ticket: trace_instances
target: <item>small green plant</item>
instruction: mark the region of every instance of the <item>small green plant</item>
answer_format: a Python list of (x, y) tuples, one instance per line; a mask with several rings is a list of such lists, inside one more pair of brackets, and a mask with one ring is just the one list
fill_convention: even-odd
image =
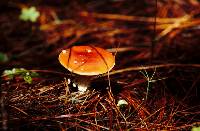
[(146, 101), (148, 96), (150, 85), (151, 87), (150, 83), (154, 82), (156, 80), (153, 80), (153, 78), (156, 72), (156, 67), (152, 75), (153, 76), (149, 76), (149, 75), (146, 70), (142, 71), (140, 71), (140, 74), (141, 72), (147, 81), (147, 90), (146, 93), (147, 91), (146, 96)]
[(7, 54), (0, 52), (0, 62), (2, 62), (3, 63), (8, 61), (9, 60)]
[(21, 20), (27, 21), (36, 22), (38, 17), (40, 16), (40, 12), (36, 10), (37, 9), (33, 6), (29, 8), (22, 8), (21, 13), (19, 17)]
[(118, 100), (117, 106), (120, 107), (127, 105), (128, 105), (128, 102), (126, 100), (122, 99), (120, 100)]
[(143, 70), (139, 72), (142, 73), (144, 77), (147, 81), (147, 89), (146, 93), (147, 91), (146, 96), (146, 101), (148, 97), (149, 90), (151, 87), (151, 83), (153, 83), (159, 80), (163, 80), (167, 78), (154, 79), (155, 74), (156, 72), (156, 68), (155, 68), (152, 75), (150, 76), (146, 70), (143, 71)]
[(35, 77), (39, 76), (39, 74), (35, 72), (30, 71), (23, 68), (14, 68), (11, 70), (5, 70), (3, 73), (3, 77), (6, 77), (10, 80), (17, 76), (18, 76), (22, 77), (25, 81), (26, 82), (30, 84), (32, 83), (32, 78)]

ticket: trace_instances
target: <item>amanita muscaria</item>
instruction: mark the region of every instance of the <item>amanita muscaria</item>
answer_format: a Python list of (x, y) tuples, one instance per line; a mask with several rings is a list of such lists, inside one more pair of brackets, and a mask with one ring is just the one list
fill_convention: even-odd
[(62, 65), (71, 72), (77, 74), (76, 79), (76, 83), (78, 86), (78, 90), (83, 92), (86, 91), (90, 83), (90, 79), (94, 76), (96, 75), (103, 74), (109, 71), (114, 67), (115, 63), (115, 58), (111, 53), (106, 50), (102, 48), (88, 45), (89, 46), (74, 46), (68, 49), (62, 51), (59, 55), (59, 61), (61, 64)]

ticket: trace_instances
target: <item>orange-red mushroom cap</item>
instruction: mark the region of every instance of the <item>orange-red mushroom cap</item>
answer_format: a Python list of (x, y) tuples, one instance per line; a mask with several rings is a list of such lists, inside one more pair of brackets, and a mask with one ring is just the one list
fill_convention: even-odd
[(113, 68), (115, 64), (115, 59), (113, 55), (109, 52), (101, 48), (92, 46), (73, 46), (72, 48), (64, 50), (60, 53), (59, 58), (60, 63), (67, 69), (72, 72), (81, 75), (86, 75), (90, 76), (93, 75), (97, 75), (102, 74), (107, 72)]

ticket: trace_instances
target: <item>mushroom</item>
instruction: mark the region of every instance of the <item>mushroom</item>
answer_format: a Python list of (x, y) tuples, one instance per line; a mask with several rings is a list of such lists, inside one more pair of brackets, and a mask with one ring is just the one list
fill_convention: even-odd
[(104, 49), (97, 47), (89, 45), (87, 46), (74, 46), (68, 49), (62, 51), (59, 55), (59, 61), (61, 64), (62, 65), (71, 72), (75, 74), (77, 74), (75, 79), (74, 81), (75, 83), (78, 87), (78, 91), (82, 92), (86, 91), (88, 87), (90, 84), (91, 78), (96, 75), (103, 74), (110, 71), (114, 66), (115, 64), (115, 58), (111, 53)]

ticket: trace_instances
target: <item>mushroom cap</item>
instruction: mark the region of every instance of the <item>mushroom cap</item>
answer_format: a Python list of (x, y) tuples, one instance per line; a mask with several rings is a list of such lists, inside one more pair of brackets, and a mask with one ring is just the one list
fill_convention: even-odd
[(107, 72), (113, 68), (115, 64), (115, 59), (113, 55), (109, 52), (101, 48), (92, 46), (74, 46), (70, 48), (62, 51), (59, 55), (59, 61), (65, 68), (74, 73), (81, 75), (86, 75), (90, 76), (93, 75), (97, 75), (102, 74)]

